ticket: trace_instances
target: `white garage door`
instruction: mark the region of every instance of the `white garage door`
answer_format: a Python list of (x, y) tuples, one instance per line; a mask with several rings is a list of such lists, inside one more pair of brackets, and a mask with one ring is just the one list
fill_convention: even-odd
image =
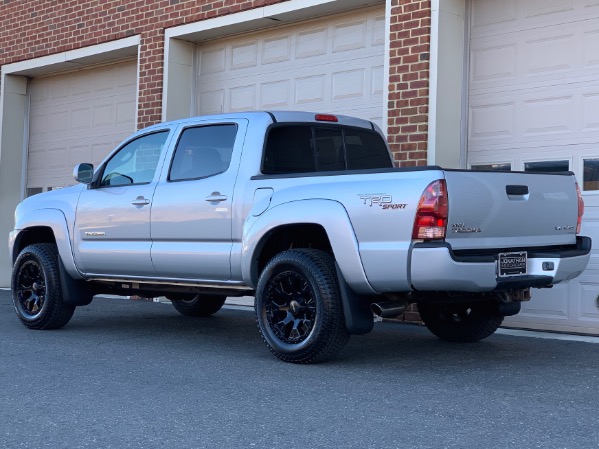
[(385, 12), (383, 6), (305, 22), (300, 24), (208, 43), (199, 46), (199, 73), (197, 81), (197, 111), (202, 114), (251, 110), (302, 110), (348, 114), (371, 120), (381, 125), (383, 109), (383, 74), (385, 31)]
[(131, 61), (57, 75), (35, 78), (31, 81), (28, 165), (27, 174), (27, 189), (30, 194), (74, 184), (72, 173), (74, 166), (80, 162), (90, 162), (97, 164), (124, 138), (135, 130), (136, 78), (136, 63)]
[[(468, 163), (470, 167), (521, 170), (573, 170), (584, 190), (586, 210), (583, 232), (599, 243), (599, 0), (473, 0), (471, 14), (468, 143)], [(599, 252), (593, 251), (590, 267), (578, 280), (546, 290), (535, 290), (531, 303), (525, 303), (521, 314), (506, 321), (512, 326), (599, 334), (599, 311), (596, 304), (599, 291)]]

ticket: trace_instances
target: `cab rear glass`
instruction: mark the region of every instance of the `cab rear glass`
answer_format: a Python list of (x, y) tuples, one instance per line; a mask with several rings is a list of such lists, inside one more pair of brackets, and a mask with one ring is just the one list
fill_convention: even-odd
[(392, 168), (393, 164), (386, 144), (381, 135), (374, 131), (361, 128), (325, 125), (301, 124), (285, 124), (271, 127), (267, 136), (262, 167), (262, 174), (284, 174), (388, 168)]

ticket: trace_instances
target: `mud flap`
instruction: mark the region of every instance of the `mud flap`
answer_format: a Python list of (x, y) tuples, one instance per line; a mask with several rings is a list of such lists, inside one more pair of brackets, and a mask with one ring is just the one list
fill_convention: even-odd
[(90, 304), (92, 301), (94, 294), (93, 290), (87, 282), (75, 280), (67, 273), (59, 254), (60, 281), (62, 289), (62, 295), (64, 303), (76, 306), (84, 306)]
[(367, 334), (373, 329), (374, 323), (374, 317), (370, 307), (375, 298), (374, 296), (360, 295), (352, 291), (345, 280), (337, 263), (335, 263), (342, 301), (346, 327), (349, 333), (356, 335)]

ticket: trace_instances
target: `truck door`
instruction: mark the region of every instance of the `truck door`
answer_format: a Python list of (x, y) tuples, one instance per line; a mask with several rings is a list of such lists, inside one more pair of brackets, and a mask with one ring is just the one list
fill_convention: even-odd
[(152, 261), (159, 277), (200, 280), (229, 280), (231, 276), (230, 257), (232, 246), (232, 206), (234, 189), (243, 142), (247, 126), (247, 120), (240, 119), (221, 122), (201, 122), (184, 128), (171, 155), (167, 156), (171, 161), (167, 174), (162, 176), (155, 193), (152, 208), (151, 232), (152, 238)]
[(75, 224), (75, 260), (80, 270), (89, 275), (155, 276), (155, 272), (150, 255), (151, 242), (150, 233), (150, 219), (151, 203), (159, 174), (158, 170), (159, 162), (163, 160), (162, 152), (170, 133), (168, 129), (136, 137), (122, 146), (100, 169), (96, 179), (89, 189), (83, 191), (78, 202)]

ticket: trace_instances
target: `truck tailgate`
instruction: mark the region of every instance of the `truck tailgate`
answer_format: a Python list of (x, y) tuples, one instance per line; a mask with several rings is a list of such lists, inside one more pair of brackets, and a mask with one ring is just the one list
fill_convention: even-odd
[(445, 174), (447, 185), (449, 211), (446, 241), (455, 249), (531, 248), (538, 246), (575, 244), (578, 213), (578, 202), (574, 176), (570, 174), (544, 174), (513, 172), (483, 172), (479, 171), (447, 170)]

